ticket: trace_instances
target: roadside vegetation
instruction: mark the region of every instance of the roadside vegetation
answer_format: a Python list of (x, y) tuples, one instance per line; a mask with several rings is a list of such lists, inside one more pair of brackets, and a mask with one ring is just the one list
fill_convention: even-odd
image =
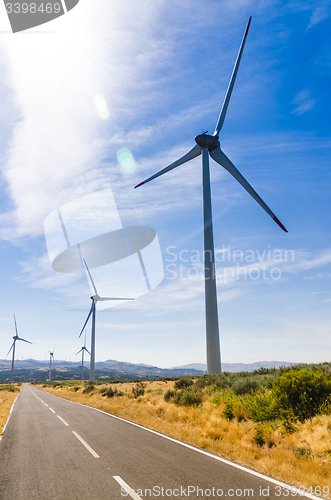
[(0, 434), (2, 434), (2, 430), (8, 418), (11, 406), (16, 398), (19, 392), (21, 387), (20, 383), (16, 384), (0, 384)]
[(291, 368), (261, 369), (251, 373), (246, 372), (197, 377), (187, 377), (160, 379), (154, 381), (108, 382), (104, 381), (90, 382), (69, 381), (37, 386), (61, 397), (97, 408), (224, 456), (297, 486), (303, 486), (313, 494), (328, 496), (331, 491), (331, 363), (317, 365), (297, 365)]

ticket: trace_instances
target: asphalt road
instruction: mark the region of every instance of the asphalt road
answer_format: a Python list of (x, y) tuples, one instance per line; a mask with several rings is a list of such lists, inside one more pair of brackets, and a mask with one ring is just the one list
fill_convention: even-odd
[[(18, 397), (0, 443), (0, 500), (103, 500), (172, 498), (189, 499), (214, 498), (269, 499), (302, 498), (298, 491), (289, 492), (285, 484), (212, 454), (185, 444), (96, 410), (67, 401), (25, 384)], [(130, 489), (129, 495), (124, 488)]]

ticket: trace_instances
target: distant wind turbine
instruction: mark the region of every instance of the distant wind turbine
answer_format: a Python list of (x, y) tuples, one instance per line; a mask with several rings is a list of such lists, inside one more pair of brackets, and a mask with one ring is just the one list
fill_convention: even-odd
[(262, 207), (285, 232), (288, 232), (283, 225), (246, 180), (220, 148), (219, 135), (223, 125), (238, 71), (249, 28), (251, 21), (250, 17), (237, 57), (230, 81), (219, 117), (213, 135), (207, 135), (207, 132), (195, 137), (196, 145), (185, 155), (170, 165), (139, 184), (135, 188), (141, 186), (192, 159), (202, 154), (202, 164), (203, 172), (202, 176), (203, 192), (204, 238), (205, 295), (206, 329), (207, 359), (207, 374), (221, 373), (221, 362), (217, 304), (217, 298), (213, 233), (209, 163), (209, 155), (220, 165), (226, 169)]
[(32, 344), (32, 342), (26, 340), (19, 337), (17, 327), (15, 315), (14, 313), (14, 317), (15, 329), (16, 335), (13, 337), (14, 341), (7, 354), (8, 357), (8, 355), (13, 348), (12, 362), (10, 380), (10, 382), (13, 382), (14, 368), (15, 350), (15, 345), (17, 340), (19, 340)]
[(92, 314), (92, 323), (91, 346), (91, 350), (90, 357), (91, 355), (90, 364), (90, 381), (95, 381), (95, 333), (96, 311), (96, 305), (98, 301), (119, 300), (134, 300), (133, 298), (129, 298), (125, 297), (126, 298), (112, 297), (101, 297), (98, 295), (96, 287), (86, 262), (84, 258), (83, 260), (92, 285), (95, 295), (91, 296), (92, 304), (89, 313), (82, 329), (80, 333), (79, 338), (81, 336), (90, 317)]
[(86, 347), (86, 335), (85, 333), (84, 344), (82, 347), (76, 354), (77, 355), (81, 352), (82, 352), (82, 356), (81, 373), (81, 380), (84, 380), (84, 351), (91, 355), (91, 354)]
[(49, 382), (53, 381), (52, 380), (52, 360), (54, 363), (54, 356), (55, 348), (55, 344), (53, 350), (54, 351), (49, 351), (50, 357), (50, 363), (49, 378)]

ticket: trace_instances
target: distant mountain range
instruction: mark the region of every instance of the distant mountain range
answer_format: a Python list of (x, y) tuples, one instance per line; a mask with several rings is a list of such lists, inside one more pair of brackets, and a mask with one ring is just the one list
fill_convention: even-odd
[[(143, 364), (136, 364), (111, 360), (107, 360), (103, 362), (97, 362), (95, 366), (97, 379), (123, 380), (142, 379), (152, 380), (156, 378), (165, 377), (175, 377), (188, 375), (199, 376), (206, 374), (206, 364), (196, 363), (164, 369), (149, 365)], [(45, 381), (48, 379), (49, 367), (49, 361), (42, 361), (31, 359), (25, 360), (15, 360), (15, 371), (14, 375), (16, 381)], [(80, 379), (81, 373), (81, 366), (79, 362), (55, 360), (52, 369), (52, 376), (53, 380), (59, 380)], [(226, 363), (222, 363), (222, 370), (228, 372), (253, 371), (262, 367), (268, 368), (284, 366), (289, 366), (293, 363), (274, 361), (262, 361), (249, 364), (237, 363), (232, 364)], [(11, 360), (6, 360), (2, 359), (0, 362), (0, 383), (8, 381), (10, 376)], [(89, 365), (87, 362), (84, 371), (86, 380), (89, 375)]]
[[(282, 366), (291, 366), (297, 364), (297, 363), (274, 361), (260, 361), (252, 363), (247, 364), (241, 363), (222, 363), (222, 372), (230, 372), (234, 373), (243, 371), (250, 372), (258, 369), (262, 367), (267, 368), (278, 368)], [(180, 367), (173, 367), (174, 370), (178, 368), (183, 369), (193, 369), (201, 371), (206, 372), (207, 365), (202, 363), (192, 363), (190, 364), (184, 365)]]

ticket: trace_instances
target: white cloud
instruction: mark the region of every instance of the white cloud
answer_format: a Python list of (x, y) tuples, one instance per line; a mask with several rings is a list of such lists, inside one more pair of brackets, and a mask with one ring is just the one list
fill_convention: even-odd
[[(7, 184), (7, 191), (14, 204), (12, 213), (1, 217), (5, 237), (12, 239), (26, 235), (35, 236), (41, 233), (43, 220), (53, 208), (69, 200), (100, 188), (103, 180), (99, 165), (100, 159), (105, 153), (106, 138), (116, 127), (120, 109), (128, 105), (128, 99), (124, 98), (125, 93), (136, 78), (137, 73), (151, 65), (159, 52), (156, 40), (153, 47), (155, 55), (134, 65), (128, 63), (147, 51), (152, 22), (164, 2), (159, 1), (156, 7), (148, 0), (143, 7), (135, 2), (127, 2), (125, 10), (112, 2), (101, 2), (96, 10), (93, 2), (86, 3), (83, 8), (75, 8), (75, 23), (69, 13), (58, 20), (55, 33), (46, 33), (41, 36), (26, 36), (2, 37), (1, 53), (6, 62), (7, 85), (11, 88), (14, 104), (13, 112), (18, 116), (7, 153), (7, 161), (3, 169), (3, 176)], [(103, 95), (109, 106), (109, 121), (100, 120), (93, 102), (95, 95)]]
[(319, 99), (311, 98), (310, 93), (309, 91), (305, 90), (303, 90), (296, 95), (292, 101), (292, 103), (296, 105), (295, 109), (292, 112), (292, 113), (300, 115), (306, 112), (311, 110), (317, 104), (318, 100)]
[(322, 21), (328, 18), (330, 14), (330, 2), (328, 1), (321, 4), (317, 7), (315, 8), (311, 17), (308, 25), (307, 30)]

